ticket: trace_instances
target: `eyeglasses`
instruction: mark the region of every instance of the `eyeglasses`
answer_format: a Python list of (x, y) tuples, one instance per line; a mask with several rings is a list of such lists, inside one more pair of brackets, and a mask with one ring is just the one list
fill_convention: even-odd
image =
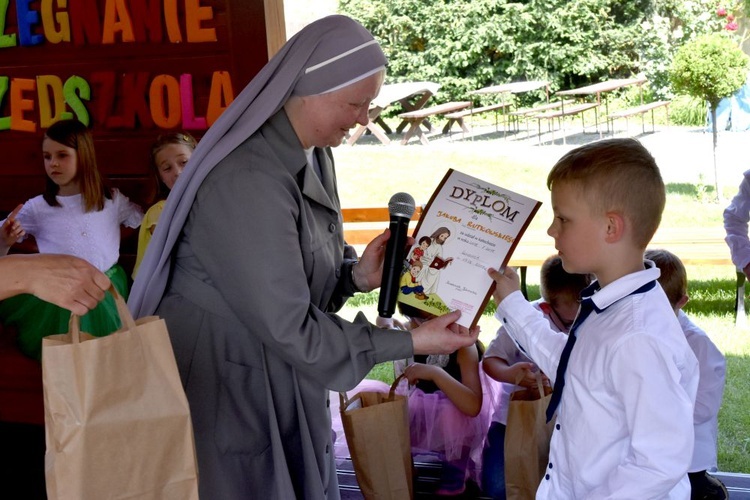
[(575, 317), (570, 319), (563, 318), (553, 305), (548, 303), (550, 313), (549, 315), (555, 325), (563, 332), (568, 333), (570, 330), (575, 320)]

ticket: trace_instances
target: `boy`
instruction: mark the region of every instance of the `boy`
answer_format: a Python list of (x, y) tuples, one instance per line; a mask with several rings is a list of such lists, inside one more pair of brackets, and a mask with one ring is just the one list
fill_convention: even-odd
[(692, 490), (692, 498), (711, 500), (724, 500), (728, 498), (728, 493), (722, 482), (708, 474), (707, 470), (717, 471), (717, 451), (718, 415), (721, 405), (725, 381), (726, 366), (725, 357), (704, 331), (692, 322), (681, 308), (688, 302), (686, 270), (679, 258), (669, 251), (660, 249), (648, 249), (645, 254), (645, 258), (652, 261), (660, 271), (659, 282), (676, 314), (687, 341), (698, 360), (700, 376), (694, 414), (695, 443), (692, 461), (688, 473)]
[(492, 268), (488, 271), (497, 284), (493, 295), (498, 304), (497, 315), (526, 354), (552, 379), (555, 386), (547, 415), (557, 413), (547, 471), (537, 491), (536, 499), (559, 498), (685, 499), (691, 495), (687, 472), (693, 450), (692, 415), (698, 381), (698, 365), (662, 289), (655, 283), (660, 271), (651, 262), (643, 263), (644, 250), (658, 226), (665, 203), (665, 188), (653, 156), (634, 139), (608, 139), (581, 146), (561, 157), (548, 176), (554, 219), (549, 230), (567, 273), (592, 273), (597, 279), (582, 292), (580, 310), (568, 336), (551, 329), (546, 319), (524, 299), (519, 290), (519, 277), (510, 267), (502, 274)]
[(414, 293), (416, 298), (420, 300), (424, 300), (427, 298), (423, 291), (424, 289), (418, 281), (418, 276), (424, 265), (418, 260), (411, 264), (411, 266), (408, 271), (404, 272), (401, 277), (399, 285), (402, 293), (406, 295)]
[(421, 260), (427, 248), (431, 245), (431, 240), (429, 236), (424, 236), (419, 239), (419, 246), (415, 247), (412, 251), (411, 255), (409, 258), (409, 264), (413, 265)]
[[(496, 405), (483, 453), (482, 486), (484, 493), (495, 499), (505, 498), (506, 494), (504, 473), (505, 465), (504, 444), (509, 402), (511, 393), (518, 389), (515, 385), (517, 378), (521, 376), (520, 387), (536, 387), (535, 366), (531, 360), (521, 352), (506, 331), (504, 327), (500, 327), (485, 353), (482, 365), (486, 374), (501, 383), (501, 393)], [(591, 283), (590, 275), (584, 274), (569, 274), (564, 270), (559, 256), (553, 255), (546, 259), (540, 269), (540, 290), (541, 298), (531, 304), (544, 314), (553, 330), (568, 333), (578, 310), (578, 298), (582, 290)]]

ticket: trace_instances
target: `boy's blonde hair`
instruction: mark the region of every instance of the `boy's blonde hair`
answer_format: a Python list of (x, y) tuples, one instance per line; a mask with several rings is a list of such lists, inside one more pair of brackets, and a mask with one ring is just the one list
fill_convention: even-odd
[(645, 258), (653, 261), (660, 272), (660, 276), (658, 280), (673, 308), (687, 293), (687, 276), (685, 267), (678, 257), (670, 251), (662, 249), (650, 249), (645, 252)]
[(551, 190), (555, 183), (569, 183), (580, 190), (592, 211), (600, 213), (617, 212), (632, 224), (634, 241), (640, 248), (645, 248), (659, 226), (666, 199), (664, 184), (654, 158), (642, 144), (634, 139), (622, 138), (597, 141), (577, 148), (567, 153), (554, 165), (547, 178), (547, 187)]

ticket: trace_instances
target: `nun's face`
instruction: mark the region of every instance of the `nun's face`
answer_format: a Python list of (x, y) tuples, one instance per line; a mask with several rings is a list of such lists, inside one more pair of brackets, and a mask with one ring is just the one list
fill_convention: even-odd
[(334, 147), (341, 144), (347, 132), (358, 124), (364, 125), (368, 124), (368, 113), (370, 102), (377, 96), (384, 79), (385, 72), (381, 71), (346, 87), (332, 92), (314, 96), (294, 97), (290, 99), (285, 107), (295, 132), (305, 148), (314, 146), (321, 147)]

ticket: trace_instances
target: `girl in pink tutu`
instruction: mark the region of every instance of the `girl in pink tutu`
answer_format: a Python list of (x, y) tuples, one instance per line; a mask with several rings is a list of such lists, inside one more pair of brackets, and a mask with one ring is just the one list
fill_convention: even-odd
[[(463, 348), (449, 355), (415, 355), (403, 371), (412, 389), (409, 398), (410, 429), (412, 456), (425, 455), (437, 456), (442, 463), (440, 483), (435, 494), (445, 496), (459, 495), (465, 491), (467, 479), (472, 478), (478, 485), (481, 474), (481, 458), (484, 441), (489, 427), (492, 407), (488, 383), (479, 369), (479, 363), (485, 347), (478, 340), (475, 345)], [(399, 311), (407, 319), (406, 329), (414, 328), (433, 315), (407, 305), (398, 303)]]

